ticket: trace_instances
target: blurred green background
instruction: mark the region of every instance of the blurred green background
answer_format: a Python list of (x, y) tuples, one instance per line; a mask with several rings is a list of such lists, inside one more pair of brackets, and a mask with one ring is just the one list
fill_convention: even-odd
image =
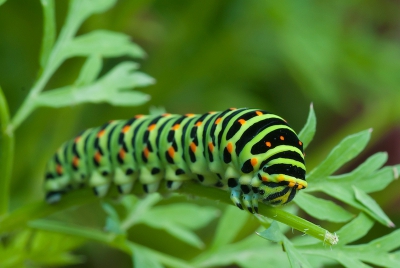
[[(369, 128), (374, 128), (372, 141), (364, 154), (346, 168), (350, 169), (375, 151), (389, 152), (389, 164), (400, 163), (400, 3), (396, 1), (257, 1), (181, 1), (122, 0), (108, 12), (91, 17), (79, 31), (85, 33), (95, 29), (106, 29), (126, 33), (147, 52), (147, 57), (140, 60), (141, 70), (158, 80), (156, 85), (141, 89), (153, 97), (146, 106), (126, 108), (91, 104), (58, 109), (42, 108), (34, 112), (16, 133), (16, 149), (12, 188), (12, 209), (43, 198), (42, 175), (46, 161), (60, 144), (85, 128), (99, 125), (111, 119), (128, 118), (139, 113), (148, 113), (150, 106), (164, 107), (169, 113), (201, 113), (211, 110), (221, 110), (231, 107), (251, 107), (264, 109), (282, 115), (297, 132), (305, 123), (310, 103), (314, 104), (318, 121), (316, 138), (306, 151), (309, 171), (321, 161), (335, 144), (347, 135)], [(39, 65), (38, 58), (42, 33), (42, 13), (39, 1), (10, 0), (0, 7), (0, 83), (8, 100), (11, 113), (15, 113), (38, 75)], [(396, 182), (373, 196), (396, 225), (400, 225), (399, 192), (400, 183)], [(74, 58), (64, 64), (48, 85), (49, 89), (72, 83), (77, 76), (84, 59)], [(129, 262), (128, 257), (97, 245), (89, 245), (84, 249), (93, 267), (107, 267), (106, 258), (111, 254), (119, 254)], [(79, 209), (91, 216), (90, 224), (101, 226), (104, 214), (96, 203), (90, 207)], [(58, 29), (62, 25), (69, 2), (60, 0), (56, 2)], [(104, 60), (106, 71), (125, 58)], [(389, 231), (377, 225), (371, 238)], [(212, 233), (205, 232), (203, 237), (206, 241)], [(133, 231), (140, 239), (140, 231)]]

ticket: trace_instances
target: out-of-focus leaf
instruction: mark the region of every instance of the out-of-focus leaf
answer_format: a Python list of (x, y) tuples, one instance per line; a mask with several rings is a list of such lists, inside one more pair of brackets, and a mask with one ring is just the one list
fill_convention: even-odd
[(135, 71), (137, 65), (130, 62), (123, 62), (109, 72), (98, 80), (89, 85), (80, 87), (70, 86), (58, 89), (55, 89), (43, 92), (36, 98), (36, 105), (41, 106), (47, 106), (56, 108), (78, 104), (86, 102), (92, 102), (96, 103), (103, 102), (107, 102), (114, 105), (130, 106), (139, 105), (149, 100), (149, 95), (135, 91), (128, 91), (129, 88), (142, 87), (154, 83), (154, 79), (143, 73)]
[(122, 204), (127, 212), (127, 215), (121, 224), (121, 228), (125, 230), (129, 229), (131, 227), (139, 222), (142, 216), (146, 214), (153, 206), (159, 202), (163, 198), (157, 193), (153, 193), (148, 195), (143, 199), (139, 199), (135, 196), (131, 195), (124, 196), (122, 200)]
[(74, 255), (68, 252), (75, 249), (83, 244), (85, 240), (80, 238), (67, 236), (62, 234), (53, 233), (45, 231), (34, 231), (26, 229), (16, 235), (5, 248), (0, 248), (0, 267), (26, 267), (22, 265), (28, 262), (33, 263), (38, 266), (57, 265), (69, 265), (81, 263), (83, 259), (79, 256)]
[(0, 0), (0, 5), (4, 4), (6, 1), (7, 0)]
[(309, 144), (312, 140), (315, 134), (316, 130), (316, 118), (315, 113), (313, 108), (313, 104), (311, 104), (309, 114), (305, 125), (298, 135), (300, 140), (303, 142), (303, 149), (306, 149)]
[(113, 206), (105, 202), (102, 202), (102, 206), (104, 211), (106, 212), (108, 216), (106, 220), (105, 230), (111, 232), (115, 234), (124, 235), (126, 234), (125, 229), (124, 231), (121, 227), (121, 222), (117, 212), (116, 211)]
[[(238, 233), (244, 226), (246, 222), (250, 216), (250, 214), (245, 214), (240, 211), (236, 207), (228, 206), (219, 220), (216, 232), (215, 233), (214, 239), (212, 243), (211, 248), (217, 248), (230, 243), (235, 238)], [(236, 224), (231, 224), (234, 222)]]
[[(351, 242), (362, 236), (371, 228), (372, 224), (368, 218), (364, 215), (358, 217), (354, 220), (342, 228), (339, 232), (342, 241), (346, 243), (340, 243), (335, 246), (333, 250), (329, 250), (322, 248), (317, 244), (297, 247), (300, 253), (321, 256), (333, 259), (344, 266), (349, 268), (356, 267), (371, 267), (363, 262), (378, 266), (385, 267), (391, 267), (395, 268), (400, 266), (400, 255), (390, 252), (400, 246), (400, 230), (397, 230), (387, 235), (374, 240), (366, 244), (354, 245), (347, 246), (346, 244)], [(359, 231), (354, 231), (358, 228), (362, 229)], [(346, 235), (351, 237), (342, 237)], [(365, 227), (362, 223), (366, 223)]]
[(311, 267), (306, 258), (299, 252), (297, 250), (293, 245), (282, 233), (279, 228), (278, 224), (275, 220), (269, 228), (262, 232), (258, 233), (260, 236), (268, 240), (282, 244), (283, 244), (284, 249), (286, 252), (292, 267)]
[(74, 250), (83, 244), (85, 241), (84, 239), (77, 237), (73, 237), (61, 234), (43, 231), (37, 231), (35, 235), (31, 245), (30, 259), (36, 263), (40, 263), (42, 265), (70, 265), (80, 263), (82, 263), (84, 259), (80, 256), (74, 255), (68, 251)]
[(345, 222), (351, 219), (353, 215), (339, 206), (334, 203), (334, 202), (312, 196), (304, 192), (299, 194), (298, 194), (294, 200), (304, 211), (315, 218), (322, 220), (327, 220), (333, 222)]
[(43, 69), (47, 62), (49, 56), (53, 47), (56, 35), (55, 9), (54, 8), (54, 0), (41, 0), (41, 4), (42, 6), (44, 23), (43, 30), (42, 44), (41, 49), (40, 64)]
[(301, 268), (305, 267), (312, 267), (305, 256), (298, 251), (293, 245), (290, 241), (290, 240), (285, 237), (283, 237), (283, 243), (285, 250), (287, 253), (291, 267), (297, 267)]
[(141, 247), (135, 244), (131, 243), (128, 245), (132, 252), (132, 255), (133, 267), (142, 268), (154, 267), (155, 268), (162, 268), (164, 267), (155, 256), (144, 247)]
[(188, 203), (179, 203), (155, 207), (149, 212), (151, 216), (159, 219), (163, 219), (163, 224), (165, 219), (169, 218), (176, 224), (183, 227), (194, 230), (201, 228), (207, 225), (211, 220), (215, 219), (218, 215), (218, 210), (213, 207), (202, 207), (194, 204)]
[(171, 204), (171, 205), (156, 207), (141, 216), (138, 222), (144, 223), (154, 228), (165, 230), (167, 232), (178, 239), (195, 247), (202, 248), (204, 244), (192, 230), (200, 228), (208, 223), (217, 216), (216, 209), (209, 207), (202, 207), (192, 204)]
[(351, 135), (342, 140), (329, 154), (325, 160), (317, 167), (311, 171), (307, 177), (307, 180), (311, 182), (322, 179), (325, 177), (330, 175), (343, 165), (352, 159), (360, 153), (364, 149), (370, 138), (371, 132), (370, 130), (367, 130)]
[(270, 226), (270, 227), (261, 232), (257, 233), (260, 236), (270, 241), (278, 243), (283, 241), (283, 235), (280, 230), (277, 222), (275, 220)]
[(329, 179), (338, 180), (342, 180), (339, 182), (345, 182), (349, 184), (355, 182), (353, 181), (358, 181), (362, 182), (366, 179), (364, 177), (374, 172), (384, 165), (388, 158), (387, 153), (382, 152), (378, 152), (371, 156), (351, 172), (339, 175), (331, 176), (330, 175)]
[(372, 227), (374, 223), (374, 222), (371, 217), (370, 217), (363, 213), (360, 213), (356, 218), (349, 223), (342, 227), (337, 233), (337, 234), (340, 239), (340, 244), (342, 245), (348, 244), (361, 238), (368, 233), (368, 232)]
[(125, 55), (133, 57), (140, 57), (144, 56), (144, 52), (139, 46), (134, 43), (130, 41), (130, 37), (126, 35), (121, 33), (104, 30), (96, 30), (91, 32), (74, 38), (68, 44), (63, 46), (63, 49), (60, 55), (61, 57), (66, 58), (77, 56), (102, 55), (100, 56), (105, 57), (115, 57)]
[[(102, 13), (110, 8), (115, 4), (116, 0), (99, 0), (95, 1), (89, 0), (72, 0), (70, 3), (70, 9), (68, 15), (67, 20), (65, 24), (70, 27), (73, 28), (81, 24), (80, 23), (84, 20), (91, 15), (97, 13)], [(69, 24), (74, 21), (76, 21), (76, 24)], [(71, 26), (74, 25), (74, 27)]]
[(353, 184), (353, 188), (355, 195), (356, 199), (365, 206), (368, 210), (369, 214), (381, 223), (388, 226), (389, 227), (395, 227), (394, 223), (392, 222), (379, 206), (374, 199), (373, 199), (363, 191), (355, 186)]
[(397, 166), (391, 166), (385, 167), (369, 175), (363, 179), (360, 178), (360, 179), (356, 181), (355, 185), (359, 188), (363, 190), (368, 193), (382, 190), (388, 186), (393, 181), (398, 178), (398, 175), (397, 175), (400, 170), (400, 165), (395, 165)]
[(236, 264), (241, 267), (250, 268), (257, 267), (268, 264), (271, 267), (288, 267), (289, 263), (281, 247), (275, 243), (272, 243), (255, 235), (250, 235), (243, 239), (232, 244), (222, 245), (213, 249), (212, 251), (204, 251), (194, 259), (192, 263), (194, 267), (224, 267)]
[(94, 81), (98, 76), (101, 70), (102, 66), (102, 60), (100, 56), (96, 54), (93, 54), (88, 57), (80, 72), (79, 76), (75, 83), (75, 86), (83, 86), (88, 85)]

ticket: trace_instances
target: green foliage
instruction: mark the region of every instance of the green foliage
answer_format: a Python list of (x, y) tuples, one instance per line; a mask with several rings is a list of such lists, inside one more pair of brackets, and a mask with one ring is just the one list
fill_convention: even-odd
[[(344, 225), (334, 234), (295, 215), (300, 213), (293, 205), (281, 209), (260, 206), (260, 212), (270, 218), (259, 215), (255, 216), (231, 206), (221, 205), (230, 198), (218, 190), (187, 184), (178, 191), (183, 194), (209, 197), (213, 202), (201, 200), (183, 200), (174, 195), (166, 201), (157, 193), (141, 199), (133, 195), (102, 201), (101, 205), (106, 217), (103, 228), (75, 223), (65, 219), (42, 219), (47, 216), (57, 217), (56, 212), (75, 206), (92, 202), (96, 199), (84, 190), (73, 193), (56, 206), (50, 206), (42, 201), (31, 204), (23, 204), (13, 212), (9, 212), (10, 189), (10, 176), (14, 150), (13, 143), (13, 133), (37, 107), (59, 108), (78, 104), (106, 102), (118, 106), (141, 105), (149, 99), (148, 95), (131, 89), (152, 85), (155, 80), (138, 70), (138, 64), (130, 61), (121, 62), (110, 68), (103, 67), (103, 59), (126, 56), (138, 58), (145, 56), (143, 50), (131, 41), (127, 35), (107, 30), (97, 30), (76, 36), (77, 31), (89, 16), (106, 11), (115, 4), (115, 0), (71, 0), (65, 23), (57, 37), (55, 20), (56, 16), (54, 0), (41, 0), (44, 21), (39, 76), (14, 117), (10, 121), (7, 102), (0, 89), (0, 226), (0, 267), (60, 266), (85, 262), (84, 258), (72, 252), (91, 241), (122, 251), (130, 255), (133, 267), (213, 267), (237, 265), (241, 267), (258, 267), (267, 263), (275, 267), (310, 267), (325, 266), (338, 263), (346, 267), (367, 267), (366, 263), (388, 267), (400, 267), (400, 252), (395, 250), (400, 247), (400, 233), (396, 231), (376, 238), (369, 242), (358, 244), (357, 240), (365, 237), (376, 222), (389, 227), (394, 227), (393, 223), (369, 194), (384, 189), (396, 178), (400, 171), (400, 165), (383, 167), (387, 160), (387, 153), (376, 153), (352, 171), (341, 175), (334, 174), (364, 150), (371, 137), (371, 131), (367, 130), (348, 136), (332, 149), (327, 158), (307, 174), (309, 187), (298, 194), (294, 200), (297, 206), (314, 219)], [(323, 16), (300, 8), (285, 8), (285, 1), (267, 4), (268, 12), (278, 31), (274, 33), (282, 47), (292, 71), (299, 77), (307, 76), (314, 95), (335, 106), (340, 104), (336, 80), (327, 75), (311, 75), (316, 69), (328, 74), (333, 59), (339, 58), (332, 47), (321, 49), (321, 44), (329, 44), (332, 40), (325, 34), (335, 28), (335, 20), (323, 25), (315, 24), (313, 18)], [(73, 57), (86, 58), (74, 83), (59, 88), (46, 88), (57, 69), (67, 60)], [(311, 105), (307, 122), (299, 134), (305, 148), (310, 144), (316, 131), (316, 117)], [(299, 31), (293, 26), (303, 20), (308, 26)], [(132, 235), (133, 230), (145, 231), (145, 239)], [(182, 245), (179, 251), (161, 247), (167, 245)], [(360, 67), (357, 58), (351, 58), (351, 66)], [(386, 77), (383, 72), (370, 76), (382, 79)], [(361, 80), (360, 68), (348, 68), (355, 71)], [(357, 46), (348, 43), (347, 50), (354, 50)], [(163, 113), (163, 109), (154, 108), (153, 113)], [(307, 42), (292, 42), (298, 38)], [(301, 231), (291, 233), (291, 228)], [(312, 58), (311, 63), (303, 58)], [(388, 57), (383, 55), (379, 62)], [(323, 195), (330, 195), (329, 200)], [(294, 15), (289, 18), (286, 13)]]
[[(110, 57), (128, 56), (133, 57), (143, 57), (144, 53), (140, 47), (130, 41), (129, 37), (123, 34), (104, 30), (98, 30), (75, 37), (76, 32), (84, 21), (91, 15), (103, 12), (115, 4), (115, 0), (104, 0), (94, 1), (86, 0), (80, 1), (76, 0), (70, 1), (69, 11), (66, 20), (56, 41), (55, 38), (54, 0), (41, 0), (44, 16), (44, 31), (40, 61), (42, 72), (22, 105), (14, 117), (11, 125), (15, 130), (34, 109), (41, 106), (47, 106), (56, 108), (89, 102), (108, 102), (114, 105), (139, 105), (149, 100), (149, 96), (140, 92), (127, 90), (136, 87), (146, 86), (154, 83), (153, 79), (143, 73), (137, 71), (138, 65), (131, 62), (122, 62), (100, 78), (97, 77), (102, 69), (102, 59)], [(64, 61), (73, 57), (88, 57), (74, 85), (42, 92), (51, 77)]]

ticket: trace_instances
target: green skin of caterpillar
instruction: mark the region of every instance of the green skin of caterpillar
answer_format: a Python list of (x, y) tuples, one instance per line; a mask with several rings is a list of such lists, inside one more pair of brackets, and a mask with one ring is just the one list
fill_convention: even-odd
[(130, 120), (112, 121), (100, 127), (86, 130), (74, 139), (63, 144), (47, 164), (45, 185), (46, 199), (49, 203), (57, 202), (65, 192), (88, 184), (100, 198), (106, 195), (112, 183), (116, 185), (120, 193), (128, 194), (138, 179), (146, 193), (156, 192), (160, 183), (164, 181), (169, 189), (175, 190), (186, 180), (198, 179), (204, 185), (217, 187), (229, 190), (233, 203), (242, 209), (242, 203), (251, 213), (258, 212), (258, 201), (271, 205), (281, 205), (290, 202), (300, 189), (306, 188), (304, 156), (302, 145), (296, 134), (283, 119), (276, 115), (260, 110), (242, 108), (197, 115), (192, 114), (180, 115), (166, 114), (158, 116), (137, 116)]

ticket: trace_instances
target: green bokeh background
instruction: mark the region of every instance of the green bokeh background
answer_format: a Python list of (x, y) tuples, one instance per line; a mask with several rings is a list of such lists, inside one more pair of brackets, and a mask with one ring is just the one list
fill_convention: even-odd
[[(141, 89), (153, 97), (148, 104), (138, 107), (125, 108), (90, 104), (58, 109), (42, 108), (34, 112), (16, 132), (16, 148), (12, 187), (12, 209), (43, 198), (42, 175), (46, 160), (61, 143), (85, 128), (99, 125), (111, 119), (128, 118), (139, 113), (148, 113), (150, 106), (164, 107), (170, 113), (199, 113), (231, 107), (252, 107), (264, 109), (282, 115), (297, 132), (304, 125), (311, 101), (314, 105), (318, 121), (316, 138), (306, 151), (308, 171), (321, 161), (335, 144), (347, 135), (369, 128), (374, 128), (372, 140), (367, 151), (346, 168), (352, 168), (375, 151), (389, 151), (389, 164), (400, 163), (400, 16), (400, 3), (396, 1), (297, 1), (293, 0), (273, 1), (181, 1), (122, 0), (108, 12), (91, 17), (80, 30), (80, 34), (96, 29), (105, 29), (127, 33), (146, 51), (148, 57), (139, 60), (142, 70), (157, 80), (155, 85)], [(11, 114), (15, 113), (38, 75), (39, 65), (38, 58), (42, 33), (42, 13), (39, 1), (10, 0), (0, 7), (0, 83), (9, 102)], [(396, 225), (400, 225), (400, 182), (395, 182), (389, 188), (373, 195)], [(84, 59), (75, 57), (64, 64), (48, 85), (49, 89), (72, 83), (77, 76)], [(129, 263), (128, 257), (95, 244), (90, 244), (83, 249), (88, 256), (88, 265), (95, 267), (108, 267), (106, 260), (115, 254), (121, 255), (122, 263)], [(84, 224), (101, 225), (105, 215), (97, 204), (70, 213), (90, 213)], [(69, 2), (60, 0), (56, 2), (58, 30), (62, 24)], [(148, 239), (142, 233), (147, 231), (144, 226), (141, 230), (134, 230), (132, 235), (145, 243)], [(126, 58), (104, 60), (105, 71)], [(377, 225), (369, 237), (376, 237), (389, 231)], [(184, 245), (177, 242), (170, 247), (176, 250), (185, 250)], [(206, 242), (213, 234), (204, 230), (203, 238)], [(190, 248), (187, 255), (196, 254)], [(149, 245), (158, 243), (149, 241)]]

